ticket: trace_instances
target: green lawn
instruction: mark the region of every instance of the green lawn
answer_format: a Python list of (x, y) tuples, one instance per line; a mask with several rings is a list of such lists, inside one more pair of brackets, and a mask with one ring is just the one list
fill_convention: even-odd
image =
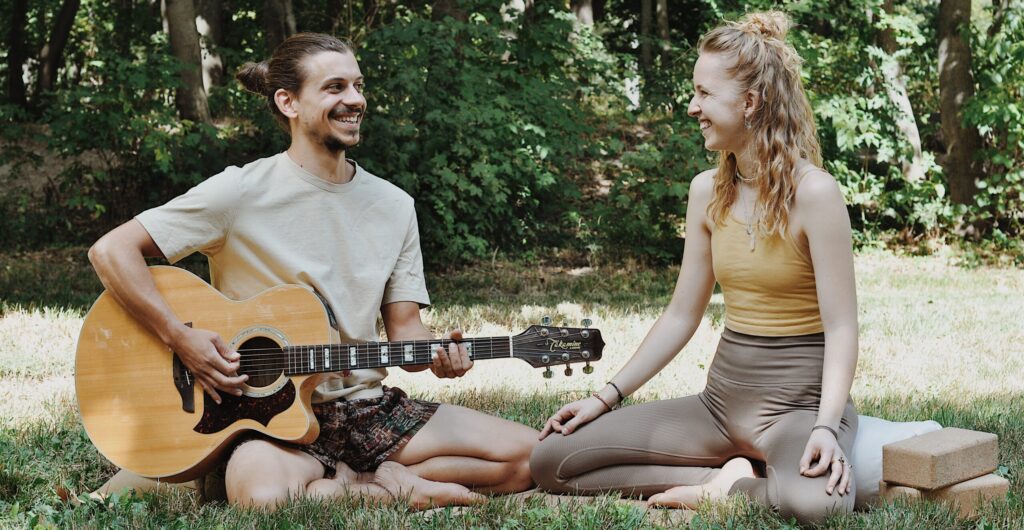
[[(535, 528), (623, 528), (667, 526), (682, 520), (677, 513), (651, 512), (607, 498), (552, 507), (539, 499), (495, 498), (484, 508), (413, 513), (402, 509), (365, 506), (350, 498), (328, 503), (303, 501), (272, 514), (235, 510), (222, 505), (200, 505), (192, 495), (178, 492), (117, 498), (107, 504), (63, 501), (99, 486), (114, 470), (90, 444), (77, 418), (72, 371), (76, 338), (83, 314), (100, 290), (80, 248), (42, 253), (0, 255), (0, 456), (0, 527), (226, 527), (322, 528), (326, 527)], [(958, 520), (944, 505), (899, 504), (829, 520), (829, 528), (1024, 528), (1024, 415), (1024, 270), (958, 267), (942, 257), (908, 258), (875, 251), (857, 256), (861, 322), (861, 357), (853, 394), (862, 413), (898, 420), (937, 419), (941, 424), (997, 433), (1000, 437), (1000, 473), (1012, 482), (1009, 501), (989, 506), (971, 520)], [(517, 333), (546, 314), (574, 326), (587, 316), (601, 329), (608, 344), (593, 374), (564, 377), (559, 369), (552, 380), (517, 360), (481, 362), (463, 379), (439, 381), (428, 375), (393, 371), (388, 383), (408, 389), (413, 395), (476, 408), (537, 427), (560, 404), (598, 388), (622, 365), (669, 299), (677, 270), (628, 267), (589, 269), (533, 268), (503, 262), (429, 276), (434, 306), (423, 313), (427, 324), (439, 332), (459, 325), (471, 336)], [(716, 295), (693, 340), (676, 359), (633, 398), (640, 401), (699, 392), (722, 325), (721, 295)], [(744, 528), (785, 527), (789, 524), (764, 509), (738, 501), (700, 509), (690, 523), (695, 528)]]

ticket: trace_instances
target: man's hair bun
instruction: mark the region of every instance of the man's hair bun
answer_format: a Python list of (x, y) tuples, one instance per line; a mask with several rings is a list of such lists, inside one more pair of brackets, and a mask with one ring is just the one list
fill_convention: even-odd
[(269, 96), (268, 91), (269, 89), (267, 80), (269, 69), (267, 62), (262, 61), (260, 62), (249, 62), (242, 65), (238, 70), (235, 77), (243, 86), (247, 90), (256, 94), (264, 96)]

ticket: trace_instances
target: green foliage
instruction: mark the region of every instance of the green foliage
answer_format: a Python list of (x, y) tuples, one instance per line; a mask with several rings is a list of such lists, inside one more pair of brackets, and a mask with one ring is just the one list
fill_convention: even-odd
[(973, 214), (986, 221), (991, 227), (990, 240), (996, 245), (1017, 255), (1020, 262), (1024, 264), (1024, 244), (1020, 243), (1024, 230), (1024, 6), (1014, 1), (1013, 6), (1000, 15), (994, 16), (993, 24), (999, 23), (997, 31), (978, 31), (974, 33), (975, 67), (977, 74), (978, 92), (968, 104), (964, 114), (965, 123), (978, 127), (985, 141), (985, 151), (980, 154), (985, 166), (986, 178), (978, 181), (979, 191)]
[(665, 117), (658, 122), (650, 123), (641, 136), (628, 139), (636, 144), (628, 147), (615, 137), (605, 143), (609, 155), (622, 161), (606, 198), (595, 205), (592, 229), (597, 245), (594, 249), (600, 255), (614, 260), (633, 259), (645, 262), (660, 263), (678, 262), (682, 255), (686, 204), (690, 181), (700, 172), (712, 166), (703, 147), (703, 139), (692, 119), (684, 122), (677, 117)]
[[(535, 6), (544, 15), (521, 27), (502, 21), (499, 0), (462, 3), (469, 14), (465, 22), (449, 17), (435, 23), (422, 12), (407, 11), (392, 24), (371, 33), (360, 51), (361, 65), (367, 77), (369, 109), (364, 145), (356, 152), (368, 169), (398, 184), (416, 198), (425, 254), (435, 259), (450, 260), (484, 256), (492, 250), (519, 251), (565, 235), (548, 233), (576, 198), (575, 186), (567, 177), (586, 147), (580, 142), (586, 126), (586, 111), (575, 99), (576, 85), (562, 70), (574, 57), (570, 39), (571, 19), (542, 1)], [(518, 39), (509, 39), (510, 31), (518, 31)]]
[[(954, 240), (968, 228), (981, 238), (977, 253), (998, 252), (1024, 260), (1024, 134), (1021, 101), (1024, 97), (1024, 6), (1018, 1), (978, 4), (972, 13), (971, 38), (977, 94), (967, 105), (963, 119), (982, 133), (985, 143), (975, 205), (952, 206), (940, 164), (946, 148), (940, 129), (935, 1), (894, 2), (887, 14), (881, 0), (863, 2), (740, 0), (669, 1), (667, 41), (655, 27), (642, 36), (641, 3), (636, 0), (599, 1), (595, 26), (578, 25), (564, 0), (537, 0), (522, 14), (499, 0), (461, 0), (452, 4), (454, 17), (441, 17), (430, 0), (367, 3), (308, 0), (294, 3), (300, 30), (337, 33), (357, 41), (371, 108), (364, 126), (364, 144), (350, 153), (369, 169), (416, 197), (425, 255), (432, 266), (503, 253), (528, 256), (569, 254), (594, 259), (674, 262), (679, 258), (689, 180), (713, 163), (686, 111), (697, 38), (724, 18), (734, 19), (746, 12), (781, 7), (797, 22), (789, 37), (804, 60), (805, 84), (815, 110), (826, 166), (845, 192), (859, 245), (869, 245), (881, 238), (930, 249), (929, 240)], [(27, 65), (30, 106), (19, 109), (0, 101), (0, 179), (7, 189), (0, 197), (0, 244), (25, 248), (86, 242), (137, 212), (163, 202), (224, 167), (276, 153), (288, 144), (261, 99), (245, 93), (232, 80), (209, 91), (214, 127), (181, 122), (172, 103), (178, 75), (152, 2), (82, 0), (53, 94), (35, 94), (35, 63)], [(261, 1), (241, 0), (228, 5), (220, 53), (228, 78), (242, 63), (267, 57)], [(897, 63), (920, 137), (922, 178), (906, 177), (914, 151), (900, 123), (909, 118), (892, 100)], [(25, 35), (29, 51), (42, 48), (61, 2), (48, 0), (29, 5)], [(640, 47), (651, 44), (650, 69), (643, 68)], [(882, 37), (888, 30), (897, 49), (885, 52)], [(0, 0), (0, 12), (8, 13), (14, 3)], [(0, 79), (12, 75), (0, 60)], [(7, 35), (9, 23), (1, 18), (0, 32)]]
[(47, 189), (47, 211), (60, 218), (46, 223), (59, 229), (57, 240), (83, 242), (98, 235), (89, 229), (96, 219), (106, 215), (109, 221), (119, 222), (131, 218), (139, 204), (149, 204), (175, 190), (182, 190), (208, 176), (211, 169), (224, 165), (220, 152), (219, 131), (209, 126), (179, 121), (172, 105), (173, 89), (177, 83), (177, 67), (169, 56), (160, 54), (149, 60), (140, 61), (100, 52), (89, 64), (89, 74), (101, 78), (102, 82), (61, 91), (48, 113), (50, 151), (57, 156), (66, 158), (69, 163), (56, 184)]

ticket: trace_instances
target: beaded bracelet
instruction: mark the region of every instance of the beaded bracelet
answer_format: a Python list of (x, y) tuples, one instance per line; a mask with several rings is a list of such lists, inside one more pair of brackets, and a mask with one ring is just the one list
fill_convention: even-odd
[(623, 402), (624, 400), (624, 396), (620, 389), (619, 388), (614, 382), (610, 381), (607, 384), (612, 386), (615, 390), (617, 393), (619, 399), (619, 403)]
[(815, 430), (821, 429), (829, 431), (836, 439), (837, 441), (839, 436), (835, 429), (832, 428), (826, 425), (814, 425), (816, 426), (812, 427), (811, 432)]
[(607, 407), (609, 411), (613, 410), (613, 408), (596, 392), (592, 393), (592, 397), (595, 397)]

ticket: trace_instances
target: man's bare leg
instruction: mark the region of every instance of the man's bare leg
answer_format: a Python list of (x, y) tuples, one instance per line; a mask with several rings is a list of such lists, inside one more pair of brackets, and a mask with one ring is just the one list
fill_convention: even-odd
[(197, 485), (192, 481), (178, 484), (158, 481), (140, 476), (123, 469), (121, 469), (106, 482), (97, 489), (90, 493), (90, 497), (97, 500), (101, 500), (114, 493), (125, 493), (129, 491), (133, 491), (139, 494), (151, 491), (162, 490), (168, 488), (180, 488), (190, 490), (195, 490)]
[(485, 498), (458, 484), (442, 483), (421, 478), (399, 464), (385, 461), (374, 473), (357, 474), (346, 465), (339, 463), (335, 478), (324, 478), (324, 467), (319, 461), (304, 452), (263, 440), (253, 440), (240, 445), (229, 460), (225, 477), (229, 502), (243, 506), (255, 506), (273, 509), (290, 499), (306, 495), (313, 495), (332, 498), (346, 495), (361, 496), (384, 502), (408, 502), (413, 508), (453, 505), (467, 505), (482, 502)]
[(402, 449), (391, 455), (390, 460), (406, 465), (415, 474), (432, 481), (458, 483), (482, 492), (495, 493), (513, 493), (529, 489), (533, 485), (529, 470), (529, 455), (537, 441), (538, 432), (530, 427), (463, 407), (442, 404), (431, 418)]

